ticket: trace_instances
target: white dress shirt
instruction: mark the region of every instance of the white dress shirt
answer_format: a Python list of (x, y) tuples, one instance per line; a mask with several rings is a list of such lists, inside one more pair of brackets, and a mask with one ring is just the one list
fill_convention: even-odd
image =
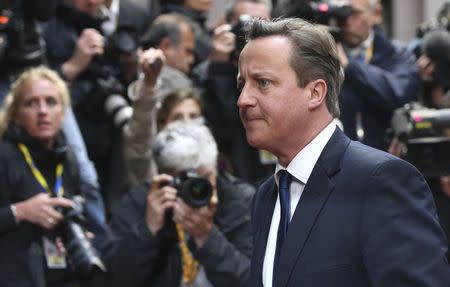
[[(314, 139), (297, 154), (287, 167), (286, 169), (278, 163), (275, 170), (275, 180), (278, 187), (278, 174), (278, 170), (285, 169), (292, 175), (292, 180), (290, 186), (290, 220), (291, 220), (295, 211), (305, 186), (317, 161), (325, 146), (328, 142), (335, 130), (336, 125), (333, 121), (328, 126), (323, 129)], [(272, 287), (273, 273), (273, 268), (276, 246), (278, 229), (280, 218), (280, 200), (278, 194), (273, 214), (266, 246), (263, 268), (262, 277), (263, 286), (268, 287)]]

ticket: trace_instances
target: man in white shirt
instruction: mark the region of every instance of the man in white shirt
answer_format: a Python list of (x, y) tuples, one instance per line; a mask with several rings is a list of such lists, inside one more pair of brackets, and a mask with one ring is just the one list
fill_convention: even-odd
[(350, 140), (332, 121), (339, 116), (338, 96), (343, 79), (343, 74), (334, 41), (328, 32), (302, 20), (289, 18), (272, 21), (256, 19), (249, 27), (247, 34), (249, 41), (240, 55), (238, 83), (241, 93), (237, 103), (248, 141), (254, 147), (271, 151), (278, 159), (276, 173), (262, 184), (255, 196), (252, 209), (253, 247), (252, 270), (252, 286), (420, 286), (447, 286), (450, 279), (450, 268), (446, 258), (447, 242), (438, 221), (431, 193), (422, 176), (413, 166), (391, 155)]

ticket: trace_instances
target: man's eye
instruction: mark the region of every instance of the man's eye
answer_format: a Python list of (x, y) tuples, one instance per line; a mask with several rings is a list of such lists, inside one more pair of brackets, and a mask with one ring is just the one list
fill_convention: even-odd
[(269, 86), (270, 82), (269, 80), (264, 79), (260, 79), (258, 80), (258, 84), (261, 88), (265, 88)]

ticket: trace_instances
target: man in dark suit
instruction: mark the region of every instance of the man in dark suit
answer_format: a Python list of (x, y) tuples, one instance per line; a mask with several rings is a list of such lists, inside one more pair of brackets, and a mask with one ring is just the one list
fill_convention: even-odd
[(331, 2), (340, 5), (348, 5), (351, 9), (351, 14), (339, 24), (342, 31), (341, 41), (337, 45), (340, 62), (345, 72), (345, 79), (340, 97), (341, 117), (345, 132), (351, 139), (360, 141), (370, 146), (381, 149), (386, 151), (389, 143), (385, 138), (386, 129), (390, 127), (390, 120), (394, 110), (416, 99), (416, 94), (420, 84), (420, 79), (415, 66), (415, 59), (412, 53), (392, 42), (378, 25), (382, 22), (382, 8), (380, 0), (331, 0)]
[(240, 54), (238, 84), (241, 91), (238, 104), (247, 139), (252, 146), (270, 151), (278, 158), (275, 175), (264, 182), (255, 195), (252, 210), (253, 245), (252, 271), (252, 286), (315, 286), (353, 286), (448, 286), (450, 281), (450, 267), (446, 257), (447, 241), (439, 224), (430, 190), (422, 176), (412, 165), (393, 156), (351, 140), (332, 122), (339, 114), (338, 94), (344, 77), (334, 42), (329, 33), (302, 20), (288, 18), (274, 21), (257, 20), (250, 25), (247, 36), (249, 41)]

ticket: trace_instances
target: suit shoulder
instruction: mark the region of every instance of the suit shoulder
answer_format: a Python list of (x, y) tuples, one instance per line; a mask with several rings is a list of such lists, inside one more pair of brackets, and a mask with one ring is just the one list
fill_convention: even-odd
[(374, 175), (385, 169), (399, 169), (411, 172), (411, 171), (419, 173), (417, 169), (412, 165), (406, 161), (384, 151), (373, 148), (356, 141), (352, 141), (349, 146), (344, 156), (344, 160), (343, 165), (349, 165), (354, 167), (354, 169), (363, 170), (370, 170)]

